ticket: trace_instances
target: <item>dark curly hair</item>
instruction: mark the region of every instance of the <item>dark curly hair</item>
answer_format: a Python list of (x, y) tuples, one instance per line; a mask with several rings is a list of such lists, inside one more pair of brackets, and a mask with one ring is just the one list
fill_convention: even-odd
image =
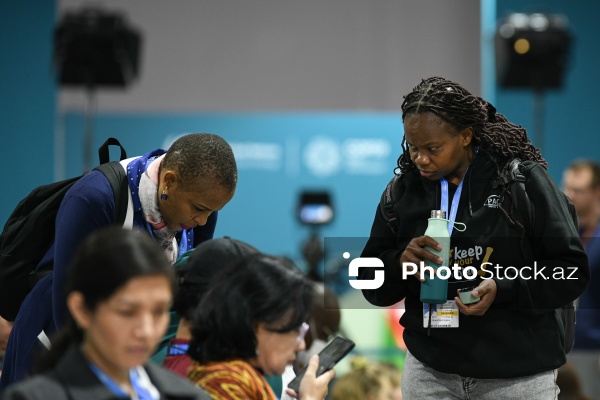
[[(498, 175), (513, 159), (530, 160), (538, 163), (547, 169), (549, 165), (542, 156), (541, 151), (532, 144), (528, 137), (525, 129), (508, 121), (504, 115), (497, 113), (495, 107), (485, 100), (472, 94), (459, 84), (440, 77), (430, 77), (421, 81), (410, 93), (405, 96), (401, 107), (403, 121), (410, 115), (431, 112), (455, 127), (457, 132), (469, 127), (473, 127), (473, 143), (480, 153), (486, 153), (496, 165)], [(405, 137), (401, 144), (403, 152), (397, 160), (396, 174), (404, 174), (416, 167), (411, 158)], [(512, 209), (508, 211), (501, 205), (500, 209), (511, 225), (516, 226), (523, 234), (525, 230), (522, 223), (515, 217)], [(509, 186), (505, 185), (501, 194), (501, 198), (510, 193)]]
[[(290, 332), (300, 327), (303, 322), (307, 321), (311, 311), (314, 294), (314, 286), (288, 258), (260, 254), (254, 254), (245, 257), (221, 270), (212, 283), (211, 288), (202, 298), (193, 315), (191, 332), (192, 336), (188, 353), (192, 358), (202, 363), (223, 361), (238, 358), (247, 360), (256, 357), (257, 340), (255, 330), (258, 323), (273, 326), (272, 331), (282, 333)], [(284, 326), (274, 327), (280, 323)]]

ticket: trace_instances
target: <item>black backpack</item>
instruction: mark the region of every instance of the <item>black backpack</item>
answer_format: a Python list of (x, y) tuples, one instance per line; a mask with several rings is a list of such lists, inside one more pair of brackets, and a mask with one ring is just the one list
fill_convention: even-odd
[[(526, 234), (531, 235), (533, 231), (535, 216), (533, 205), (529, 199), (525, 187), (526, 178), (525, 173), (525, 168), (520, 159), (514, 159), (504, 169), (497, 180), (493, 182), (493, 187), (510, 184), (511, 200), (522, 220)], [(555, 314), (558, 325), (563, 331), (564, 338), (563, 345), (565, 354), (570, 352), (574, 343), (574, 335), (576, 320), (575, 302), (573, 301), (555, 310)], [(389, 228), (393, 233), (397, 233), (397, 229), (396, 214), (394, 209), (395, 201), (394, 196), (400, 175), (395, 175), (390, 181), (381, 197), (379, 207)], [(563, 193), (564, 198), (575, 227), (579, 226), (576, 211), (574, 206), (570, 199)]]
[[(55, 219), (61, 202), (65, 194), (81, 176), (34, 188), (28, 196), (21, 200), (8, 219), (0, 236), (0, 316), (13, 322), (24, 299), (40, 278), (50, 273), (53, 265), (46, 265), (37, 269), (39, 263), (54, 241), (55, 231)], [(128, 186), (126, 172), (119, 162), (109, 162), (109, 145), (119, 146), (121, 150), (121, 160), (127, 158), (125, 150), (116, 139), (110, 138), (98, 149), (100, 164), (94, 169), (102, 172), (107, 178), (113, 190), (115, 199), (115, 224), (123, 225), (126, 216), (128, 200)]]

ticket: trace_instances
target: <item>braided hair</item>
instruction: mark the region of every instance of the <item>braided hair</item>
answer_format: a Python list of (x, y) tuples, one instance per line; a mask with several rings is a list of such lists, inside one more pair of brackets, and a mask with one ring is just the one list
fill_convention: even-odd
[[(421, 81), (409, 94), (405, 96), (401, 107), (403, 122), (407, 116), (429, 112), (433, 113), (457, 128), (457, 132), (469, 127), (473, 127), (473, 142), (478, 151), (487, 154), (495, 164), (498, 175), (513, 159), (530, 160), (536, 162), (547, 169), (549, 165), (542, 156), (541, 151), (532, 144), (528, 137), (525, 129), (508, 121), (504, 115), (497, 113), (495, 107), (480, 97), (475, 96), (458, 84), (440, 77), (430, 77)], [(403, 151), (397, 162), (397, 173), (404, 174), (416, 167), (411, 158), (405, 137), (401, 144)], [(510, 224), (518, 228), (524, 237), (525, 229), (521, 221), (516, 216), (514, 204), (508, 211), (500, 204), (499, 208)], [(508, 185), (504, 185), (500, 197), (511, 194)]]
[[(531, 143), (523, 126), (512, 124), (488, 102), (481, 98), (473, 95), (460, 85), (440, 77), (432, 77), (423, 80), (414, 88), (412, 92), (405, 96), (401, 107), (403, 121), (410, 115), (431, 112), (456, 127), (458, 132), (468, 127), (473, 127), (473, 143), (480, 152), (488, 154), (496, 164), (499, 172), (514, 158), (535, 161), (547, 169), (548, 165), (541, 155), (541, 151)], [(415, 168), (409, 153), (405, 138), (401, 141), (403, 151), (398, 160), (398, 168), (402, 174)]]

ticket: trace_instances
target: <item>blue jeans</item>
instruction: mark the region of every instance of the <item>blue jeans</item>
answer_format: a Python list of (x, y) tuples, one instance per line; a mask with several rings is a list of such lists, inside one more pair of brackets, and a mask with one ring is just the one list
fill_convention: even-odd
[(552, 370), (529, 376), (509, 379), (479, 379), (464, 377), (454, 374), (441, 373), (423, 364), (407, 352), (402, 375), (402, 388), (403, 400), (414, 400), (419, 399), (454, 400), (458, 399), (469, 400), (518, 400), (522, 399), (531, 400), (556, 400), (559, 390), (556, 381), (557, 370)]

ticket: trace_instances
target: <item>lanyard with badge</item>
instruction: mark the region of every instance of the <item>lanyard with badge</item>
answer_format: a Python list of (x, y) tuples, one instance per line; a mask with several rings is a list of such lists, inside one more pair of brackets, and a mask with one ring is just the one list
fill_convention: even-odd
[[(423, 328), (453, 328), (459, 326), (459, 309), (454, 300), (449, 300), (442, 304), (423, 304)], [(448, 227), (449, 235), (451, 236), (455, 226), (455, 222), (463, 186), (464, 176), (456, 190), (453, 196), (448, 214), (449, 193), (449, 184), (446, 178), (440, 179), (441, 191), (441, 200), (440, 209), (448, 215)]]
[(158, 400), (160, 395), (156, 388), (151, 384), (147, 375), (141, 366), (139, 367), (130, 369), (129, 373), (130, 383), (134, 392), (133, 396), (128, 395), (130, 394), (122, 387), (105, 373), (97, 366), (91, 362), (88, 363), (91, 369), (98, 378), (110, 392), (118, 398), (122, 398), (126, 399), (133, 398), (139, 400)]

